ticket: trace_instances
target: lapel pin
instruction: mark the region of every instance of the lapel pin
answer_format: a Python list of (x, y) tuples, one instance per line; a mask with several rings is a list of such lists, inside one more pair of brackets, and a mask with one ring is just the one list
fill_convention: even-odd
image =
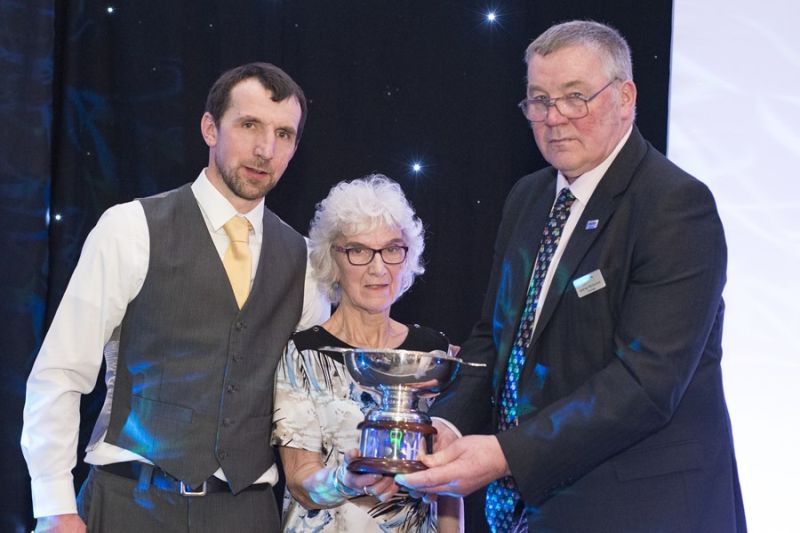
[(585, 230), (593, 230), (597, 228), (599, 223), (598, 219), (587, 220), (585, 227)]

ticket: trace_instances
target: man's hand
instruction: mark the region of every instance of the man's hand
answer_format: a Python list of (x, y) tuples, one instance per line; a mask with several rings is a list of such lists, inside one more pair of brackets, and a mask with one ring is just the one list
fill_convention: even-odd
[[(437, 452), (442, 450), (458, 439), (460, 435), (453, 431), (449, 425), (438, 418), (434, 417), (432, 421), (433, 425), (437, 430), (433, 440), (433, 451)], [(437, 494), (413, 490), (409, 490), (409, 495), (414, 498), (422, 499), (425, 503), (431, 503), (437, 500)], [(424, 458), (427, 454), (424, 446), (418, 451), (417, 460), (424, 462)]]
[(446, 448), (431, 455), (420, 458), (429, 468), (423, 471), (396, 476), (394, 481), (418, 493), (432, 493), (456, 496), (465, 496), (499, 478), (510, 475), (510, 470), (496, 436), (470, 435), (456, 440)]
[(67, 514), (63, 515), (56, 515), (38, 518), (36, 526), (35, 533), (86, 533), (86, 526), (78, 514)]

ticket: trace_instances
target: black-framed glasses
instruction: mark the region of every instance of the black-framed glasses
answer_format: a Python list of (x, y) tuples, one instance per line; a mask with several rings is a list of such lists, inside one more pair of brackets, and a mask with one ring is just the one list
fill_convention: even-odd
[(394, 265), (402, 263), (405, 261), (409, 247), (402, 245), (390, 245), (380, 249), (374, 249), (362, 246), (343, 247), (339, 246), (333, 246), (333, 249), (337, 252), (346, 254), (348, 260), (351, 265), (358, 266), (363, 266), (371, 263), (376, 253), (380, 254), (382, 260), (385, 264)]
[(564, 96), (553, 98), (541, 96), (530, 99), (523, 99), (518, 106), (527, 120), (531, 122), (541, 122), (545, 121), (550, 107), (555, 107), (558, 112), (564, 117), (568, 119), (578, 119), (587, 116), (589, 112), (588, 103), (594, 99), (606, 89), (620, 78), (614, 78), (604, 86), (592, 95), (587, 97), (579, 93), (575, 93)]

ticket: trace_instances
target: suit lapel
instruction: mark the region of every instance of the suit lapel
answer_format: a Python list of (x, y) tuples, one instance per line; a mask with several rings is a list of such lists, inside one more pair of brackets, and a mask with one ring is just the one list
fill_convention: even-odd
[[(581, 261), (591, 246), (602, 233), (612, 216), (622, 195), (628, 187), (648, 148), (647, 144), (634, 125), (631, 135), (593, 193), (576, 226), (557, 266), (529, 346), (534, 346), (537, 340), (545, 329), (558, 304), (575, 277)], [(597, 227), (592, 230), (586, 230), (588, 220), (598, 220)]]

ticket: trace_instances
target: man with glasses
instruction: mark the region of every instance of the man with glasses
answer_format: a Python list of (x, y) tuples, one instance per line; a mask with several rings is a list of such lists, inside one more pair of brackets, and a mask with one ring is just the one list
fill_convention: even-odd
[[(551, 27), (527, 48), (527, 97), (518, 105), (532, 128), (537, 147), (551, 166), (521, 179), (508, 196), (495, 247), (494, 264), (482, 317), (460, 351), (463, 358), (488, 363), (495, 371), (482, 375), (465, 368), (460, 380), (434, 406), (433, 413), (448, 419), (467, 436), (452, 440), (424, 460), (430, 470), (398, 477), (398, 482), (420, 492), (466, 495), (486, 485), (486, 519), (493, 531), (614, 531), (725, 532), (746, 530), (729, 420), (722, 387), (720, 363), (726, 257), (725, 235), (709, 188), (667, 160), (643, 138), (634, 124), (636, 96), (628, 44), (616, 30), (593, 21), (573, 21)], [(484, 424), (490, 416), (489, 436)]]

